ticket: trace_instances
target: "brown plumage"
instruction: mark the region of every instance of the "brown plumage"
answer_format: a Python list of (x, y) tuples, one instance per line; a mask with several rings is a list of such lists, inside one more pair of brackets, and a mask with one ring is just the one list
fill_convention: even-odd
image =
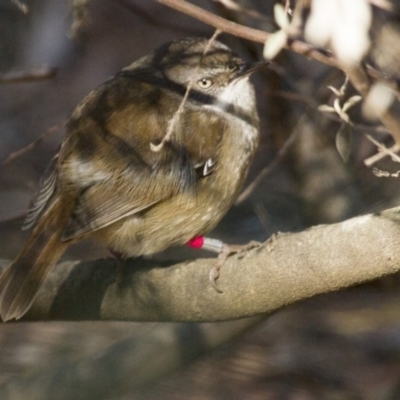
[[(77, 107), (67, 125), (67, 131), (59, 153), (54, 159), (26, 219), (27, 226), (35, 225), (31, 236), (16, 259), (0, 278), (0, 313), (3, 320), (18, 319), (29, 309), (41, 284), (69, 244), (82, 240), (90, 235), (125, 257), (130, 257), (159, 252), (172, 245), (183, 244), (195, 236), (205, 234), (215, 226), (233, 203), (243, 182), (258, 142), (258, 118), (256, 113), (254, 91), (247, 78), (254, 69), (235, 55), (225, 46), (215, 40), (207, 53), (203, 54), (207, 43), (206, 39), (188, 38), (167, 44), (129, 66), (88, 95)], [(173, 127), (171, 138), (163, 143), (160, 151), (154, 151), (150, 146), (161, 143), (180, 104), (191, 78), (193, 85), (183, 112)]]

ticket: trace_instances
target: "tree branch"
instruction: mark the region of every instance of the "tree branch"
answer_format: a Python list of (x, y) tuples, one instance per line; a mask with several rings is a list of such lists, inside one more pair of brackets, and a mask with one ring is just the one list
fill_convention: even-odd
[[(371, 88), (371, 82), (366, 72), (362, 67), (357, 65), (346, 67), (342, 65), (342, 69), (349, 79), (355, 89), (365, 98), (368, 94)], [(390, 133), (393, 137), (398, 147), (400, 144), (400, 122), (398, 114), (394, 110), (388, 109), (380, 118), (381, 122)]]
[(57, 72), (57, 68), (41, 67), (43, 68), (39, 68), (29, 71), (15, 71), (4, 74), (0, 74), (0, 84), (13, 83), (28, 82), (51, 79), (54, 78)]
[(17, 159), (22, 156), (31, 151), (41, 144), (41, 142), (61, 129), (65, 124), (65, 122), (54, 126), (48, 129), (40, 136), (32, 142), (18, 150), (13, 152), (4, 160), (0, 162), (0, 169), (5, 167), (12, 163)]
[[(158, 2), (194, 18), (204, 23), (229, 34), (248, 40), (264, 44), (269, 37), (270, 33), (239, 24), (216, 15), (212, 13), (186, 1), (178, 0), (157, 0)], [(290, 40), (286, 48), (334, 67), (340, 68), (337, 60), (327, 52), (322, 52), (314, 47), (304, 42), (297, 40)]]
[(300, 233), (281, 234), (274, 236), (261, 247), (229, 258), (222, 269), (219, 284), (224, 293), (219, 295), (211, 286), (208, 280), (208, 273), (215, 259), (201, 259), (166, 267), (153, 261), (133, 260), (129, 262), (122, 284), (119, 288), (115, 282), (116, 261), (110, 259), (84, 263), (74, 262), (64, 262), (56, 267), (40, 291), (35, 303), (23, 320), (107, 320), (208, 322), (234, 319), (271, 312), (283, 306), (318, 294), (335, 290), (377, 278), (398, 271), (400, 267), (400, 247), (398, 241), (400, 230), (400, 207), (377, 214), (357, 217), (338, 224), (317, 226)]
[[(290, 39), (287, 44), (286, 48), (310, 58), (341, 70), (347, 75), (350, 81), (357, 91), (365, 97), (369, 92), (371, 85), (369, 76), (375, 80), (379, 79), (385, 80), (383, 76), (380, 72), (369, 66), (366, 70), (360, 66), (356, 66), (346, 67), (340, 64), (336, 58), (326, 51), (322, 51), (307, 43), (294, 39)], [(265, 43), (271, 33), (252, 28), (224, 19), (186, 1), (180, 0), (156, 0), (160, 3), (165, 5), (225, 32), (254, 42)], [(380, 119), (382, 123), (391, 134), (398, 145), (400, 144), (400, 121), (398, 115), (393, 110), (388, 110)]]

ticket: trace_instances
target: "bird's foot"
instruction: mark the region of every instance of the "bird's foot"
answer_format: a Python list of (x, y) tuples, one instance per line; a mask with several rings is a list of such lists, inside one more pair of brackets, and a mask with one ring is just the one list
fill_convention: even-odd
[(249, 243), (242, 245), (228, 245), (217, 239), (214, 239), (201, 236), (195, 237), (187, 243), (188, 246), (194, 248), (202, 249), (218, 253), (218, 256), (214, 265), (210, 270), (209, 277), (211, 284), (215, 290), (219, 293), (223, 293), (223, 291), (218, 287), (216, 282), (219, 277), (221, 268), (224, 264), (227, 259), (230, 255), (238, 253), (249, 250), (256, 247), (260, 246), (261, 243), (254, 241), (250, 241)]
[(126, 264), (126, 259), (123, 255), (123, 254), (117, 251), (115, 251), (109, 248), (110, 253), (115, 257), (118, 263), (117, 265), (116, 272), (116, 276), (115, 281), (118, 288), (121, 288)]
[(227, 259), (230, 255), (240, 253), (257, 247), (261, 245), (261, 243), (256, 241), (250, 241), (249, 243), (242, 245), (229, 245), (224, 243), (215, 263), (211, 269), (210, 268), (209, 277), (211, 284), (215, 290), (219, 293), (223, 293), (223, 291), (219, 288), (217, 284), (217, 280), (219, 277), (221, 268), (225, 263)]

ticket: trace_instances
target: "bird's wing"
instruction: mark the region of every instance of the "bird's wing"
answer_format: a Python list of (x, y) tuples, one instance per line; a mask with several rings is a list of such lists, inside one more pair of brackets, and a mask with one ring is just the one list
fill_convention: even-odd
[(117, 192), (112, 188), (106, 188), (99, 185), (95, 185), (88, 189), (78, 198), (62, 237), (63, 241), (68, 240), (88, 232), (92, 232), (107, 226), (119, 220), (144, 210), (152, 206), (161, 200), (153, 200), (141, 201), (137, 198), (129, 198)]
[(26, 216), (23, 225), (23, 230), (30, 229), (36, 222), (48, 203), (49, 200), (53, 194), (55, 189), (57, 178), (57, 172), (56, 165), (58, 157), (58, 153), (52, 160), (41, 179), (39, 184), (39, 188), (32, 199)]
[(195, 169), (187, 156), (185, 149), (167, 145), (168, 148), (162, 149), (156, 162), (150, 165), (127, 143), (116, 137), (110, 138), (113, 134), (109, 133), (107, 139), (112, 145), (103, 143), (102, 150), (108, 153), (101, 156), (107, 159), (103, 164), (96, 155), (94, 159), (85, 161), (81, 159), (75, 163), (78, 170), (72, 184), (81, 183), (82, 187), (78, 195), (69, 220), (63, 235), (63, 240), (74, 238), (88, 232), (100, 229), (130, 215), (136, 214), (147, 209), (164, 200), (172, 197), (184, 191), (190, 191), (195, 192), (198, 180)]
[[(81, 188), (63, 236), (65, 240), (102, 228), (128, 216), (141, 212), (184, 191), (194, 194), (197, 189), (199, 180), (208, 175), (216, 161), (214, 157), (223, 132), (213, 136), (215, 130), (223, 130), (220, 119), (214, 119), (212, 123), (204, 114), (183, 113), (180, 121), (176, 124), (172, 138), (164, 143), (160, 151), (153, 151), (150, 145), (160, 143), (165, 136), (172, 117), (179, 106), (179, 99), (156, 87), (151, 87), (140, 82), (119, 77), (109, 82), (107, 88), (88, 100), (94, 104), (92, 108), (101, 110), (101, 114), (91, 113), (82, 113), (83, 117), (72, 118), (68, 139), (68, 145), (64, 145), (61, 164), (66, 168), (72, 169), (64, 176), (75, 176), (71, 183), (81, 182)], [(156, 91), (144, 96), (144, 90)], [(123, 102), (119, 106), (117, 100), (122, 98)], [(95, 104), (101, 100), (102, 106)], [(143, 94), (137, 98), (137, 93)]]

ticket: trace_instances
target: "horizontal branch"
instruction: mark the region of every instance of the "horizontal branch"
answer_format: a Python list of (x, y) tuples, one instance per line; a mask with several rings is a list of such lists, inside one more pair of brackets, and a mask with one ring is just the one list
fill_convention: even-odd
[[(262, 30), (252, 28), (226, 19), (201, 8), (187, 1), (181, 0), (157, 0), (158, 2), (194, 18), (223, 32), (248, 40), (264, 44), (271, 34)], [(298, 40), (290, 40), (286, 47), (298, 53), (326, 64), (335, 67), (339, 67), (337, 60), (327, 52), (323, 52), (309, 44)]]
[(57, 72), (57, 68), (43, 67), (35, 69), (28, 71), (14, 71), (4, 74), (0, 74), (0, 84), (13, 83), (30, 82), (51, 79), (55, 77)]
[(357, 217), (341, 223), (317, 226), (300, 233), (278, 234), (258, 248), (229, 258), (221, 271), (219, 285), (224, 293), (218, 294), (209, 283), (208, 275), (215, 259), (201, 259), (169, 266), (146, 260), (129, 260), (122, 283), (116, 284), (116, 261), (112, 259), (81, 263), (77, 262), (63, 262), (55, 268), (40, 291), (35, 303), (23, 320), (120, 320), (143, 321), (177, 321), (205, 322), (228, 320), (271, 312), (283, 306), (318, 294), (335, 290), (393, 273), (400, 269), (400, 248), (399, 244), (400, 226), (400, 207), (377, 214)]
[[(300, 233), (277, 235), (257, 249), (229, 258), (221, 271), (220, 286), (225, 292), (219, 295), (208, 282), (208, 273), (215, 260), (209, 259), (164, 266), (151, 261), (131, 260), (119, 287), (115, 284), (116, 262), (112, 260), (100, 260), (88, 263), (66, 262), (60, 264), (54, 269), (41, 290), (32, 308), (22, 320), (135, 320), (158, 321), (217, 321), (270, 312), (290, 303), (318, 294), (346, 287), (398, 271), (400, 267), (399, 235), (400, 231), (400, 207), (374, 215), (357, 217), (338, 224), (317, 226)], [(215, 347), (259, 322), (260, 317), (216, 324), (159, 324), (157, 329), (143, 327), (147, 333), (117, 343), (106, 351), (102, 349), (101, 354), (79, 360), (63, 358), (37, 369), (34, 373), (14, 379), (0, 388), (0, 397), (9, 399), (26, 398), (35, 399), (54, 398), (63, 393), (65, 398), (72, 398), (78, 393), (86, 398), (108, 399), (111, 391), (113, 395), (127, 394), (194, 359), (205, 351)], [(182, 358), (181, 342), (184, 338), (187, 351)], [(2, 327), (11, 329), (11, 323)]]

